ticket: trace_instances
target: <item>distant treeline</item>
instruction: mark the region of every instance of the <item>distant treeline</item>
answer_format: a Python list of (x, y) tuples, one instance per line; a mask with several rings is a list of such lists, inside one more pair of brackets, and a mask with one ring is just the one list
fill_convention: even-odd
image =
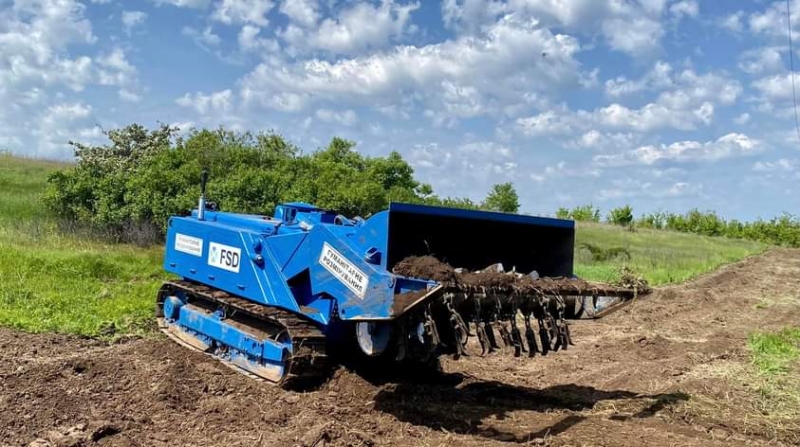
[[(671, 230), (708, 236), (720, 236), (758, 241), (774, 245), (800, 247), (800, 220), (796, 215), (787, 214), (767, 220), (759, 219), (752, 222), (741, 222), (735, 219), (727, 220), (719, 216), (713, 211), (701, 211), (694, 209), (683, 214), (664, 212), (654, 212), (635, 218), (631, 206), (625, 206), (611, 210), (605, 217), (606, 222), (618, 225)], [(601, 222), (601, 210), (591, 205), (583, 205), (571, 209), (559, 208), (556, 213), (557, 217), (580, 221)]]
[(49, 210), (69, 225), (80, 224), (103, 236), (113, 235), (117, 240), (153, 241), (163, 234), (169, 216), (185, 214), (197, 205), (201, 171), (209, 171), (208, 200), (217, 202), (222, 210), (245, 213), (270, 214), (278, 203), (303, 201), (350, 216), (365, 216), (385, 209), (391, 201), (396, 201), (508, 212), (518, 212), (518, 196), (510, 183), (495, 185), (483, 201), (476, 203), (468, 199), (437, 196), (430, 185), (417, 181), (411, 166), (395, 151), (384, 157), (367, 157), (354, 150), (355, 142), (334, 137), (327, 146), (306, 154), (277, 134), (240, 132), (225, 130), (192, 130), (182, 136), (176, 128), (165, 125), (153, 130), (134, 124), (107, 132), (109, 143), (101, 146), (92, 146), (72, 141), (77, 161), (76, 165), (51, 175), (44, 199)]

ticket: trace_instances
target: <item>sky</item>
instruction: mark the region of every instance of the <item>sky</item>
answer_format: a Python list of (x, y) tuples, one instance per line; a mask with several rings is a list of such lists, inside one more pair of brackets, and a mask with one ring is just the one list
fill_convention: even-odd
[[(352, 139), (362, 153), (376, 157), (398, 150), (438, 195), (482, 199), (494, 183), (514, 182), (524, 212), (547, 215), (559, 208), (592, 203), (605, 211), (629, 203), (637, 214), (655, 211), (713, 210), (726, 217), (749, 220), (800, 211), (800, 132), (795, 125), (786, 1), (614, 0), (453, 0), (435, 1), (237, 0), (0, 0), (0, 150), (33, 157), (71, 159), (69, 140), (98, 145), (106, 141), (103, 131), (135, 123), (153, 127), (166, 122), (187, 131), (194, 127), (277, 132), (307, 152), (324, 147), (333, 135)], [(800, 0), (790, 0), (794, 48), (800, 47)]]

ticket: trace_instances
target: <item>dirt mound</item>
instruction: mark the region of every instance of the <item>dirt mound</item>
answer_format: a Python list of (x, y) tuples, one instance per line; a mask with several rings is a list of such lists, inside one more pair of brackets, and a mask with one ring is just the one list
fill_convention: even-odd
[[(433, 375), (413, 374), (386, 376), (341, 368), (320, 388), (305, 392), (288, 392), (243, 376), (205, 356), (185, 349), (159, 336), (114, 344), (58, 335), (31, 335), (0, 328), (0, 445), (69, 446), (119, 445), (378, 446), (438, 445), (474, 446), (524, 444), (540, 445), (691, 446), (797, 445), (800, 439), (800, 421), (775, 418), (755, 410), (754, 391), (736, 379), (748, 365), (745, 341), (751, 331), (777, 328), (800, 321), (800, 251), (781, 250), (754, 257), (686, 285), (662, 289), (601, 321), (578, 321), (571, 327), (579, 344), (555, 356), (516, 359), (507, 353), (443, 360), (444, 373)], [(777, 290), (791, 293), (769, 294)]]
[(454, 268), (447, 264), (432, 256), (413, 256), (403, 259), (394, 266), (393, 271), (395, 274), (412, 278), (428, 279), (439, 282), (448, 283), (453, 283), (458, 282)]

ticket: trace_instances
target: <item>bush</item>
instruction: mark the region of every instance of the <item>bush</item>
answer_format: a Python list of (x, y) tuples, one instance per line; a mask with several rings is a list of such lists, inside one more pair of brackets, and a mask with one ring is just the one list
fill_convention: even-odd
[(355, 151), (353, 142), (334, 137), (326, 148), (306, 154), (277, 134), (203, 130), (191, 130), (186, 137), (178, 136), (177, 129), (163, 125), (154, 131), (135, 124), (108, 132), (109, 145), (91, 146), (72, 142), (77, 160), (75, 167), (52, 174), (44, 198), (47, 208), (62, 221), (87, 229), (106, 239), (149, 241), (152, 227), (162, 236), (171, 215), (187, 215), (197, 204), (200, 172), (209, 170), (208, 200), (216, 202), (225, 211), (270, 215), (276, 205), (284, 202), (303, 201), (350, 216), (366, 216), (385, 209), (391, 200), (474, 209), (490, 207), (502, 211), (515, 211), (519, 204), (512, 184), (496, 185), (482, 205), (460, 198), (438, 198), (431, 187), (416, 180), (411, 166), (395, 151), (385, 157), (366, 157)]
[(589, 204), (590, 205), (578, 206), (572, 209), (570, 213), (570, 216), (573, 220), (587, 222), (600, 222), (600, 212), (599, 208), (595, 208), (593, 205)]
[(556, 212), (555, 217), (563, 219), (571, 219), (576, 221), (589, 222), (600, 222), (600, 212), (599, 208), (596, 208), (590, 204), (589, 205), (577, 206), (570, 210), (561, 206)]
[(107, 133), (111, 143), (105, 146), (89, 146), (72, 142), (78, 161), (74, 168), (54, 173), (49, 179), (49, 186), (44, 198), (46, 205), (57, 216), (96, 228), (124, 233), (131, 228), (154, 224), (163, 231), (169, 216), (187, 214), (194, 207), (199, 193), (199, 178), (202, 170), (209, 170), (208, 198), (227, 210), (248, 213), (270, 213), (278, 203), (290, 201), (305, 201), (350, 215), (366, 215), (384, 209), (391, 200), (422, 202), (425, 198), (417, 194), (417, 189), (430, 190), (413, 178), (413, 170), (397, 152), (386, 157), (367, 158), (354, 151), (354, 143), (335, 137), (325, 149), (306, 155), (277, 135), (241, 133), (227, 131), (192, 130), (185, 139), (177, 137), (176, 129), (164, 126), (150, 132), (137, 124)]
[(664, 229), (666, 226), (668, 215), (667, 213), (661, 211), (643, 215), (636, 222), (637, 226), (645, 228), (658, 229)]
[(607, 222), (617, 225), (624, 226), (630, 226), (634, 220), (632, 208), (627, 205), (626, 206), (613, 209), (610, 211), (607, 217)]

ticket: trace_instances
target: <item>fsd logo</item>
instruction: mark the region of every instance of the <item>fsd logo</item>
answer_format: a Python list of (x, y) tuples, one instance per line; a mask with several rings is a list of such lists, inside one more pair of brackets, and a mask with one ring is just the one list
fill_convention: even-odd
[(238, 273), (240, 264), (241, 253), (239, 248), (211, 242), (209, 248), (208, 264), (212, 266), (233, 272)]

